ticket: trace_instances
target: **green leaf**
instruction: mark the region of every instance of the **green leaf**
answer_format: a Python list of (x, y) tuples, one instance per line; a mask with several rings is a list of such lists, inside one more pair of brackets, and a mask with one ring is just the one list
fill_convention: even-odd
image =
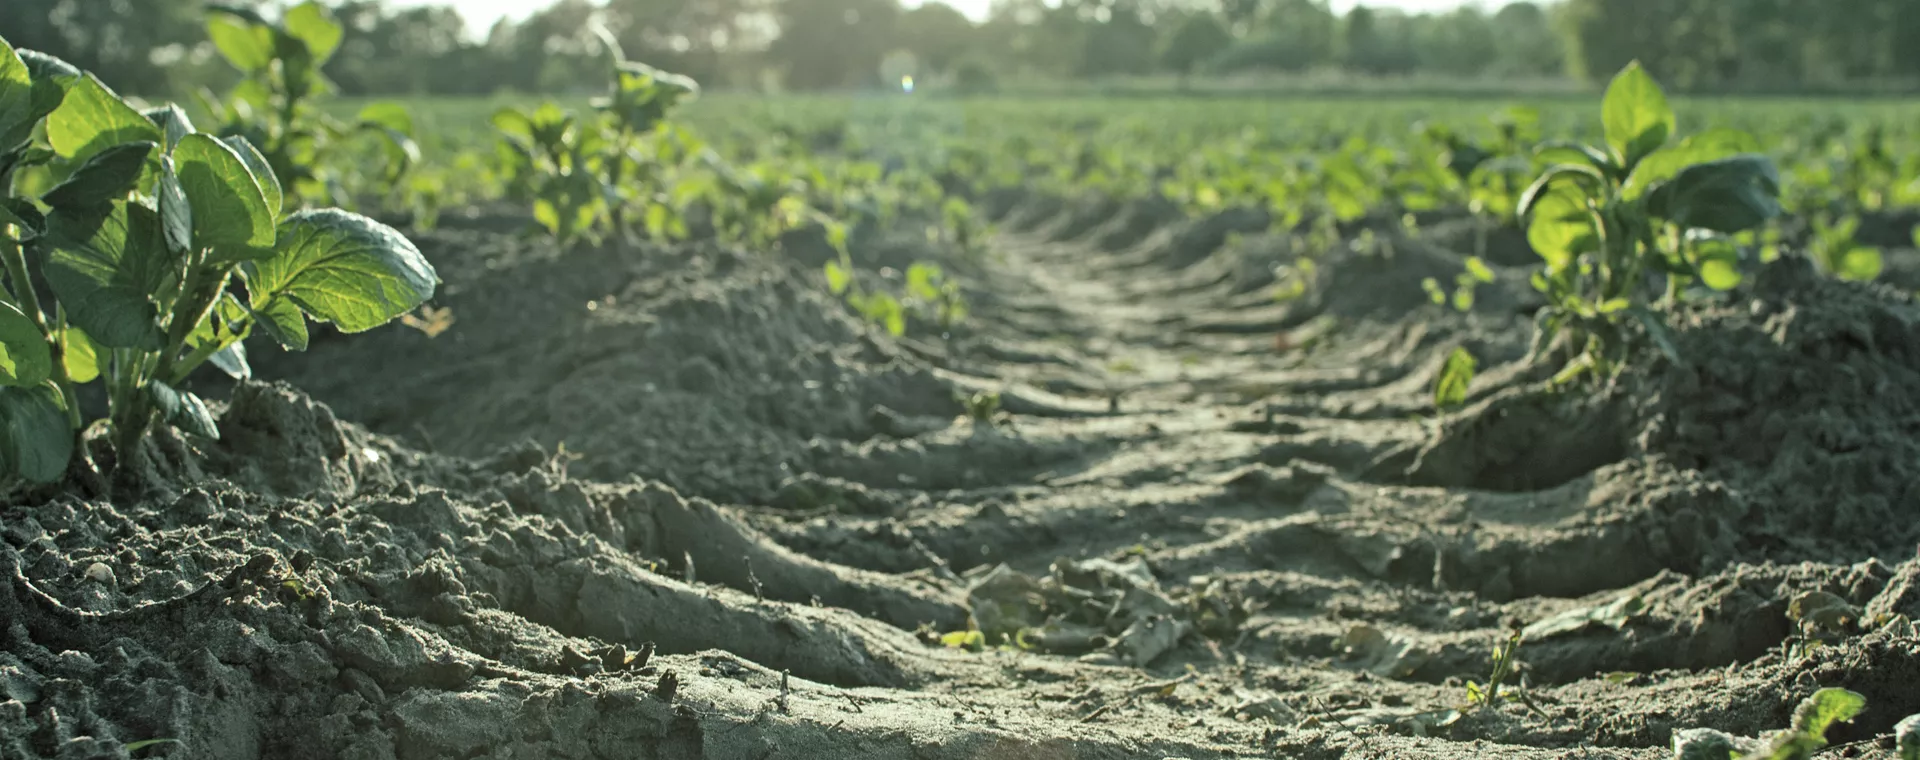
[(1671, 361), (1677, 363), (1681, 361), (1681, 357), (1671, 332), (1661, 317), (1644, 306), (1630, 306), (1625, 310), (1630, 314), (1644, 327), (1657, 348)]
[(220, 437), (218, 428), (203, 400), (193, 393), (179, 391), (157, 380), (150, 383), (147, 388), (149, 395), (163, 422), (191, 434), (216, 440)]
[(47, 117), (46, 125), (48, 141), (59, 155), (71, 161), (82, 161), (111, 146), (139, 142), (161, 143), (166, 137), (162, 130), (138, 111), (121, 99), (90, 73), (73, 82), (60, 106)]
[(1841, 688), (1823, 688), (1805, 700), (1796, 708), (1792, 723), (1791, 730), (1799, 735), (1824, 741), (1824, 737), (1833, 724), (1850, 721), (1866, 707), (1866, 701), (1863, 695)]
[(283, 209), (284, 199), (284, 189), (264, 155), (245, 138), (237, 135), (230, 135), (220, 139), (243, 160), (261, 190), (272, 218), (278, 220)]
[(1552, 190), (1538, 195), (1533, 207), (1528, 227), (1528, 239), (1531, 246), (1547, 263), (1549, 271), (1558, 272), (1570, 266), (1577, 256), (1598, 241), (1584, 191), (1570, 184), (1563, 183)]
[(100, 374), (98, 346), (84, 332), (76, 326), (68, 325), (64, 331), (65, 344), (63, 358), (69, 380), (76, 384), (85, 384), (98, 378)]
[(185, 136), (196, 133), (196, 131), (185, 111), (177, 105), (170, 103), (163, 106), (146, 110), (143, 115), (161, 129), (166, 137), (166, 150), (171, 151)]
[(1465, 262), (1467, 272), (1476, 280), (1483, 283), (1492, 283), (1495, 279), (1495, 273), (1478, 257), (1468, 257)]
[(1675, 116), (1661, 88), (1636, 60), (1631, 63), (1612, 80), (1603, 101), (1603, 123), (1606, 140), (1616, 155), (1621, 166), (1631, 168), (1643, 157), (1662, 147), (1673, 133), (1676, 125)]
[(1884, 269), (1883, 253), (1877, 247), (1855, 244), (1849, 246), (1836, 262), (1834, 275), (1842, 279), (1856, 281), (1870, 281), (1878, 278)]
[(1672, 178), (1690, 165), (1720, 160), (1748, 153), (1760, 153), (1758, 142), (1747, 133), (1727, 128), (1716, 128), (1707, 132), (1689, 138), (1678, 145), (1652, 152), (1639, 163), (1622, 187), (1622, 197), (1629, 200), (1637, 199), (1659, 184)]
[(259, 325), (277, 342), (284, 348), (291, 351), (305, 351), (309, 343), (309, 335), (306, 325), (306, 318), (299, 306), (286, 299), (276, 299), (257, 304), (250, 309)]
[(374, 125), (409, 136), (414, 134), (414, 123), (409, 110), (401, 103), (390, 101), (381, 101), (368, 104), (362, 108), (357, 117), (361, 124)]
[(1465, 403), (1469, 389), (1477, 368), (1477, 360), (1463, 347), (1456, 347), (1450, 353), (1436, 379), (1433, 390), (1434, 407), (1443, 411), (1457, 408)]
[[(29, 124), (32, 108), (33, 82), (26, 64), (4, 39), (0, 39), (0, 135), (13, 135), (22, 124)], [(0, 152), (9, 151), (25, 140), (0, 141)]]
[(215, 47), (227, 61), (245, 75), (266, 70), (273, 60), (273, 40), (271, 30), (265, 26), (240, 17), (217, 6), (207, 19), (207, 32)]
[(89, 158), (64, 181), (41, 196), (41, 202), (56, 208), (99, 205), (114, 200), (123, 200), (132, 191), (145, 170), (150, 156), (157, 146), (155, 142), (132, 142), (113, 146), (100, 151)]
[(836, 296), (845, 294), (850, 286), (852, 278), (851, 274), (841, 262), (830, 260), (824, 264), (824, 274), (828, 283), (830, 291)]
[(1540, 145), (1534, 152), (1534, 157), (1539, 161), (1548, 165), (1584, 163), (1604, 172), (1611, 172), (1617, 168), (1611, 158), (1605, 152), (1586, 144), (1568, 141), (1550, 141)]
[(28, 316), (12, 303), (0, 302), (0, 386), (33, 386), (45, 381), (52, 373), (51, 351), (45, 337)]
[(1669, 180), (1651, 189), (1646, 197), (1647, 211), (1654, 216), (1667, 219), (1687, 228), (1705, 229), (1729, 234), (1755, 228), (1781, 214), (1779, 176), (1773, 162), (1764, 156), (1748, 154), (1689, 166)]
[(163, 235), (162, 239), (172, 259), (185, 261), (193, 248), (192, 210), (181, 184), (171, 157), (162, 157), (162, 175), (156, 185), (157, 202)]
[(177, 744), (181, 741), (171, 738), (157, 738), (130, 742), (126, 744), (125, 748), (129, 753), (153, 746), (170, 743)]
[(35, 238), (44, 233), (46, 224), (45, 216), (31, 202), (24, 198), (8, 198), (0, 197), (0, 225), (13, 225), (21, 230), (18, 240), (23, 241)]
[(309, 1), (290, 9), (282, 22), (288, 34), (304, 43), (312, 59), (312, 66), (317, 67), (326, 62), (336, 50), (343, 36), (343, 28), (320, 3)]
[(345, 333), (356, 333), (376, 327), (416, 308), (431, 297), (440, 279), (416, 247), (399, 232), (365, 217), (337, 209), (296, 211), (280, 227), (278, 248), (271, 258), (247, 263), (247, 286), (255, 295), (254, 308), (259, 311), (279, 299), (289, 299), (317, 320), (332, 322)]
[(246, 380), (252, 377), (250, 365), (244, 342), (236, 342), (225, 347), (210, 357), (210, 362), (229, 376), (238, 380)]
[(76, 436), (61, 405), (48, 387), (42, 385), (30, 388), (0, 387), (0, 477), (11, 475), (36, 483), (54, 483), (63, 477), (74, 449)]
[(225, 262), (272, 257), (275, 237), (274, 219), (260, 187), (243, 158), (224, 142), (203, 133), (183, 138), (173, 155), (181, 187), (191, 207), (192, 244), (196, 249), (210, 250), (209, 262)]
[(46, 280), (67, 310), (70, 322), (81, 327), (101, 346), (150, 350), (159, 348), (161, 335), (157, 326), (158, 310), (150, 295), (165, 278), (168, 258), (162, 241), (158, 214), (142, 205), (116, 202), (102, 207), (58, 210), (49, 217), (48, 236), (53, 249), (45, 267)]
[(1723, 237), (1715, 237), (1697, 241), (1693, 248), (1692, 256), (1695, 268), (1703, 283), (1716, 291), (1728, 291), (1739, 285), (1745, 277), (1739, 266), (1741, 254), (1738, 246), (1733, 240)]

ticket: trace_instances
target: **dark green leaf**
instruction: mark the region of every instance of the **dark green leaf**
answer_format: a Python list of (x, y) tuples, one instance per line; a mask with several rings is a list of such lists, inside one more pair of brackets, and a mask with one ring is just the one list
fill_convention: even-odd
[(1646, 199), (1648, 213), (1686, 227), (1732, 233), (1752, 229), (1781, 214), (1779, 176), (1771, 160), (1760, 155), (1743, 155), (1694, 165), (1680, 171), (1674, 178), (1651, 189)]
[[(273, 258), (248, 263), (248, 290), (263, 295), (266, 300), (290, 299), (317, 320), (332, 322), (346, 333), (360, 332), (383, 324), (416, 308), (430, 298), (440, 279), (418, 249), (398, 231), (360, 215), (335, 209), (297, 211), (280, 227), (280, 243)], [(255, 309), (261, 309), (262, 301), (256, 300)]]
[(162, 130), (138, 111), (122, 100), (90, 73), (73, 82), (60, 106), (48, 116), (46, 124), (48, 140), (61, 156), (71, 161), (82, 161), (111, 146), (137, 142), (161, 143), (166, 137)]
[(208, 135), (196, 134), (183, 139), (173, 153), (180, 184), (192, 210), (192, 242), (196, 249), (210, 251), (209, 262), (227, 262), (264, 258), (273, 254), (274, 220), (261, 189), (242, 157), (226, 144)]
[(10, 303), (0, 302), (0, 386), (31, 386), (39, 384), (51, 376), (53, 368), (49, 344), (40, 330), (25, 313)]
[(1611, 172), (1617, 168), (1611, 158), (1604, 152), (1592, 146), (1572, 141), (1550, 141), (1540, 145), (1534, 152), (1535, 158), (1549, 165), (1568, 163), (1585, 163), (1604, 172)]
[(93, 206), (116, 200), (124, 200), (136, 185), (157, 145), (152, 142), (132, 142), (113, 146), (100, 151), (89, 158), (64, 181), (41, 196), (42, 202), (57, 209), (64, 207)]
[(32, 239), (44, 233), (46, 222), (43, 214), (29, 201), (23, 198), (0, 198), (0, 225), (13, 225), (24, 230), (20, 240)]
[(53, 248), (45, 270), (47, 280), (67, 310), (70, 322), (81, 327), (101, 345), (118, 348), (159, 349), (161, 335), (156, 323), (158, 311), (150, 296), (167, 274), (165, 269), (168, 259), (161, 236), (158, 213), (139, 204), (115, 203), (99, 208), (60, 210), (49, 216), (48, 238)]
[(1674, 114), (1661, 88), (1636, 60), (1631, 63), (1612, 80), (1604, 98), (1603, 109), (1603, 122), (1606, 140), (1617, 156), (1621, 166), (1632, 168), (1643, 157), (1662, 147), (1673, 133), (1676, 124)]
[(1681, 358), (1671, 332), (1660, 316), (1643, 306), (1634, 305), (1625, 309), (1644, 327), (1656, 346), (1669, 360), (1678, 363)]
[(305, 351), (308, 345), (309, 339), (305, 315), (297, 305), (284, 297), (261, 303), (257, 301), (252, 310), (257, 324), (285, 349), (293, 351)]
[(21, 49), (16, 51), (27, 67), (31, 77), (36, 81), (56, 79), (76, 79), (82, 76), (82, 71), (61, 58), (35, 50)]
[(284, 190), (268, 161), (254, 145), (245, 138), (237, 135), (222, 137), (223, 142), (240, 156), (259, 186), (271, 215), (275, 220), (279, 219), (284, 204)]
[(164, 422), (185, 432), (202, 437), (216, 439), (220, 437), (219, 430), (207, 406), (196, 394), (177, 390), (160, 381), (153, 381), (148, 387), (150, 397)]
[(171, 151), (183, 137), (197, 132), (186, 113), (178, 105), (169, 104), (144, 111), (145, 116), (166, 134), (166, 150)]
[(193, 248), (193, 212), (175, 169), (175, 165), (170, 156), (162, 159), (163, 168), (160, 179), (156, 186), (159, 214), (163, 230), (163, 241), (174, 259), (185, 260)]
[(1443, 411), (1457, 408), (1465, 403), (1477, 366), (1477, 360), (1463, 347), (1457, 347), (1450, 352), (1434, 384), (1433, 397), (1436, 408)]
[(312, 58), (312, 65), (316, 67), (326, 62), (338, 47), (343, 36), (343, 28), (334, 20), (324, 6), (310, 0), (295, 7), (287, 12), (283, 22), (286, 32), (303, 43)]
[(244, 343), (236, 342), (213, 354), (210, 358), (210, 362), (234, 379), (245, 380), (252, 377)]
[(74, 449), (76, 436), (63, 409), (49, 388), (42, 385), (30, 388), (0, 387), (0, 477), (13, 476), (37, 483), (53, 483), (63, 478)]
[(217, 49), (226, 60), (245, 75), (264, 70), (272, 63), (273, 51), (271, 31), (264, 23), (245, 18), (229, 9), (215, 7), (216, 12), (209, 16), (207, 22), (207, 33)]

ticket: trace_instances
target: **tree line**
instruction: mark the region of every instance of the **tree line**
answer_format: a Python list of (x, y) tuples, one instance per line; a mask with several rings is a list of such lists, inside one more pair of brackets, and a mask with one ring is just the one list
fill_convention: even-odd
[[(1594, 81), (1638, 58), (1658, 77), (1682, 89), (1814, 89), (1867, 82), (1913, 85), (1920, 72), (1920, 0), (1519, 0), (1487, 12), (1473, 7), (1438, 13), (1408, 13), (1363, 4), (1338, 14), (1323, 0), (996, 0), (989, 17), (978, 22), (935, 0), (905, 8), (898, 0), (559, 0), (519, 21), (498, 23), (477, 35), (451, 6), (397, 6), (378, 0), (343, 0), (332, 4), (348, 35), (326, 72), (345, 95), (486, 94), (503, 91), (566, 92), (596, 83), (601, 52), (592, 28), (611, 30), (629, 56), (722, 87), (820, 89), (877, 86), (906, 74), (982, 87), (1011, 78), (1058, 80), (1157, 75), (1187, 77), (1335, 71), (1371, 76)], [(130, 92), (171, 93), (219, 82), (224, 73), (203, 32), (201, 0), (12, 0), (0, 5), (0, 32), (14, 44), (60, 55)]]

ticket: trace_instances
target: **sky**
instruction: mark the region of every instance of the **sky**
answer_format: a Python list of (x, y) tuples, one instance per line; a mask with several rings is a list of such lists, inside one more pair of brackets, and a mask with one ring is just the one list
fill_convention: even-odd
[[(518, 19), (544, 4), (527, 0), (402, 0), (399, 5), (451, 5), (458, 10), (477, 34), (483, 34), (496, 21), (502, 18)], [(1335, 0), (1331, 4), (1335, 11), (1344, 13), (1346, 9), (1356, 4), (1364, 4), (1374, 7), (1395, 7), (1410, 11), (1429, 11), (1450, 9), (1465, 4), (1460, 0)], [(946, 0), (948, 4), (977, 20), (985, 17), (992, 0)], [(909, 0), (908, 4), (917, 4)]]

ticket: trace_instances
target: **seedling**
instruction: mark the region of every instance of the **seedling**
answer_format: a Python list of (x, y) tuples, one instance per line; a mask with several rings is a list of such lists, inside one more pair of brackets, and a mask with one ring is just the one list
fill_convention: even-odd
[(1878, 248), (1858, 243), (1855, 238), (1861, 219), (1855, 215), (1846, 216), (1835, 222), (1824, 214), (1814, 217), (1812, 238), (1808, 241), (1808, 255), (1822, 270), (1842, 279), (1858, 281), (1869, 281), (1878, 277), (1885, 268), (1882, 253)]
[[(0, 39), (0, 255), (6, 274), (0, 305), (0, 476), (52, 483), (65, 474), (87, 425), (74, 387), (97, 380), (107, 389), (112, 447), (124, 465), (156, 423), (212, 439), (220, 435), (204, 401), (179, 387), (198, 366), (210, 362), (237, 378), (251, 374), (241, 342), (257, 326), (290, 351), (306, 349), (309, 317), (354, 334), (383, 324), (427, 301), (440, 281), (431, 266), (400, 232), (340, 209), (295, 210), (264, 155), (244, 137), (199, 134), (177, 106), (139, 112), (94, 77), (48, 55), (18, 52)], [(18, 168), (46, 165), (64, 172), (66, 179), (37, 197), (16, 196), (14, 174)], [(30, 247), (54, 298), (41, 301), (25, 253)]]
[(900, 300), (885, 292), (868, 290), (860, 283), (850, 257), (844, 247), (844, 232), (841, 232), (839, 256), (824, 265), (823, 271), (831, 293), (842, 298), (869, 323), (881, 326), (891, 335), (898, 337), (904, 335), (906, 330), (906, 311)]
[(1809, 760), (1829, 743), (1824, 736), (1834, 723), (1849, 722), (1865, 708), (1865, 698), (1860, 694), (1841, 688), (1826, 688), (1818, 691), (1805, 700), (1796, 708), (1789, 728), (1774, 734), (1763, 748), (1745, 755), (1742, 760)]
[(1529, 219), (1528, 238), (1546, 265), (1531, 281), (1550, 301), (1540, 316), (1537, 348), (1543, 348), (1564, 331), (1577, 354), (1555, 378), (1562, 383), (1586, 373), (1607, 376), (1625, 359), (1628, 321), (1640, 323), (1663, 353), (1678, 359), (1664, 322), (1649, 309), (1651, 282), (1665, 281), (1665, 299), (1670, 305), (1692, 281), (1723, 291), (1740, 282), (1738, 246), (1705, 244), (1688, 231), (1732, 234), (1757, 228), (1781, 213), (1779, 176), (1771, 160), (1758, 154), (1751, 136), (1719, 129), (1674, 144), (1675, 117), (1657, 83), (1635, 62), (1613, 79), (1602, 107), (1606, 146), (1548, 144), (1538, 154), (1552, 165), (1524, 192), (1519, 215)]
[(1001, 409), (1001, 396), (998, 392), (986, 391), (977, 391), (964, 398), (967, 418), (978, 426), (991, 426), (995, 424)]
[(214, 3), (208, 6), (207, 33), (222, 57), (240, 73), (243, 79), (223, 98), (201, 91), (202, 106), (222, 125), (215, 133), (222, 137), (242, 137), (258, 149), (286, 194), (303, 201), (326, 200), (336, 205), (352, 202), (342, 184), (335, 154), (355, 136), (373, 137), (386, 160), (378, 179), (383, 194), (392, 194), (420, 158), (413, 136), (413, 119), (405, 107), (395, 102), (375, 102), (363, 107), (352, 124), (342, 124), (323, 113), (316, 101), (334, 89), (321, 70), (338, 49), (345, 31), (321, 2), (306, 1), (287, 10), (278, 22), (270, 22), (251, 8)]
[(1477, 370), (1477, 360), (1465, 347), (1456, 347), (1450, 352), (1437, 377), (1433, 389), (1433, 401), (1437, 412), (1444, 413), (1457, 409), (1464, 405), (1468, 396), (1469, 388)]
[(1466, 270), (1455, 277), (1455, 288), (1450, 297), (1435, 278), (1424, 278), (1422, 285), (1435, 305), (1444, 305), (1450, 302), (1456, 310), (1463, 312), (1470, 311), (1475, 301), (1475, 292), (1479, 284), (1493, 282), (1495, 278), (1493, 271), (1478, 257), (1470, 257), (1465, 261)]
[(1895, 725), (1894, 734), (1900, 760), (1920, 760), (1920, 714), (1914, 714), (1903, 719)]
[(1505, 642), (1495, 644), (1492, 656), (1492, 668), (1485, 685), (1469, 680), (1466, 685), (1467, 701), (1468, 706), (1484, 709), (1497, 703), (1504, 696), (1509, 702), (1526, 702), (1525, 697), (1515, 690), (1503, 695), (1501, 690), (1517, 673), (1515, 656), (1522, 642), (1522, 634), (1517, 630), (1512, 632)]
[(967, 302), (957, 283), (947, 278), (939, 265), (926, 262), (919, 262), (910, 266), (906, 278), (906, 292), (914, 304), (933, 313), (935, 319), (943, 330), (950, 330), (966, 319), (969, 313)]

